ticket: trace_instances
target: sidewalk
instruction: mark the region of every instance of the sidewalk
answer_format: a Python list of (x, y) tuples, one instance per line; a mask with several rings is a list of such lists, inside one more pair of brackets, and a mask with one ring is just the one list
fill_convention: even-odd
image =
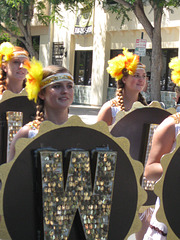
[(78, 105), (72, 104), (69, 109), (69, 116), (76, 115), (78, 115), (83, 121), (84, 122), (87, 124), (92, 124), (96, 123), (97, 119), (97, 115), (101, 107), (86, 105)]

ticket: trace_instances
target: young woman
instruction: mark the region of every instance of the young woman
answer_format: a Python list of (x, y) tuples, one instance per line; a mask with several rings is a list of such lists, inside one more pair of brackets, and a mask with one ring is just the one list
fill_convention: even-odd
[(0, 73), (0, 96), (5, 90), (9, 90), (15, 93), (19, 93), (24, 88), (25, 84), (25, 77), (27, 73), (27, 69), (24, 68), (24, 62), (28, 60), (29, 59), (29, 55), (27, 51), (21, 47), (15, 46), (8, 42), (5, 42), (0, 45), (0, 68), (1, 66)]
[(145, 86), (146, 82), (146, 77), (145, 66), (139, 62), (139, 57), (136, 55), (134, 55), (126, 49), (123, 49), (123, 53), (112, 59), (108, 61), (109, 65), (107, 69), (108, 73), (110, 73), (111, 77), (114, 77), (117, 82), (117, 89), (115, 98), (105, 103), (99, 111), (97, 121), (104, 120), (108, 125), (112, 125), (115, 121), (116, 114), (120, 111), (129, 111), (135, 101), (140, 101), (143, 105), (148, 105), (140, 92), (142, 91)]
[(36, 120), (32, 121), (21, 128), (14, 138), (11, 144), (10, 151), (8, 158), (8, 162), (13, 159), (15, 151), (15, 143), (18, 139), (22, 137), (29, 138), (34, 137), (38, 133), (41, 122), (45, 120), (48, 120), (56, 124), (62, 124), (68, 120), (68, 116), (69, 106), (73, 103), (74, 89), (74, 82), (72, 76), (66, 68), (58, 66), (53, 65), (47, 67), (43, 69), (40, 63), (33, 59), (27, 67), (28, 71), (26, 88), (28, 95), (29, 100), (34, 100), (37, 104)]
[[(147, 179), (151, 181), (155, 181), (159, 180), (163, 172), (163, 169), (160, 161), (162, 156), (170, 152), (174, 149), (176, 142), (176, 138), (180, 131), (180, 112), (170, 116), (163, 121), (158, 127), (154, 133), (152, 141), (152, 145), (148, 160), (146, 165), (144, 174)], [(144, 240), (152, 239), (155, 240), (167, 240), (167, 226), (163, 223), (156, 220), (156, 214), (159, 208), (160, 204), (160, 200), (158, 197), (155, 206), (155, 210), (152, 217), (150, 222), (150, 226), (147, 231), (144, 237)], [(173, 70), (171, 74), (171, 79), (175, 84), (180, 85), (180, 60), (177, 58), (172, 58), (169, 67)]]

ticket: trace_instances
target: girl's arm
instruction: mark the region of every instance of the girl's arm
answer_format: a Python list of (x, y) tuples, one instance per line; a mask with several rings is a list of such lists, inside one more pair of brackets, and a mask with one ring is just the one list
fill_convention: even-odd
[(105, 103), (101, 108), (99, 112), (97, 117), (97, 121), (105, 121), (108, 125), (108, 126), (112, 124), (112, 115), (110, 103), (109, 101)]
[(7, 160), (7, 162), (11, 162), (9, 161), (13, 160), (15, 153), (15, 147), (16, 141), (20, 138), (28, 138), (29, 128), (30, 127), (26, 125), (20, 129), (17, 133), (13, 139), (11, 143), (9, 152)]
[(153, 137), (152, 141), (152, 145), (147, 163), (145, 167), (145, 169), (144, 176), (149, 180), (155, 181), (159, 179), (161, 176), (163, 171), (162, 166), (160, 162), (161, 158), (164, 154), (169, 153), (172, 149), (173, 144), (175, 140), (175, 122), (173, 118), (172, 117), (168, 117), (161, 123), (155, 131)]

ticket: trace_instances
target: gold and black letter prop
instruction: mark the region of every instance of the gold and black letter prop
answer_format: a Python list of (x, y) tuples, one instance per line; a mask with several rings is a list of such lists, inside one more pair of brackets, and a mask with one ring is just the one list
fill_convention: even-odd
[(140, 185), (140, 177), (143, 172), (143, 165), (139, 162), (132, 159), (129, 153), (129, 141), (125, 138), (115, 138), (109, 132), (108, 127), (104, 122), (100, 122), (93, 125), (87, 125), (82, 122), (79, 117), (75, 116), (69, 119), (64, 125), (59, 126), (47, 121), (43, 123), (37, 136), (32, 139), (20, 139), (16, 145), (16, 155), (12, 162), (0, 166), (0, 178), (2, 185), (0, 192), (0, 213), (1, 217), (0, 228), (0, 237), (2, 232), (7, 239), (24, 239), (28, 240), (37, 239), (60, 239), (77, 240), (102, 239), (106, 240), (117, 239), (127, 240), (128, 236), (139, 230), (141, 226), (138, 216), (139, 209), (146, 200), (146, 194)]

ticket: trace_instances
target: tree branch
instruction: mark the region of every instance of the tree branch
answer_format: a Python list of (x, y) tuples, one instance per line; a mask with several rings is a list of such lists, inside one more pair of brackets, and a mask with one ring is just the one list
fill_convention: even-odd
[(30, 38), (29, 36), (31, 36), (31, 30), (30, 25), (33, 15), (33, 8), (34, 4), (31, 2), (28, 8), (28, 12), (26, 13), (27, 15), (27, 19), (24, 15), (23, 7), (21, 3), (19, 6), (17, 17), (17, 24), (26, 40)]
[(22, 41), (25, 45), (25, 41), (19, 36), (13, 33), (2, 25), (1, 23), (0, 26), (0, 27), (12, 37), (16, 38), (20, 41)]
[(140, 8), (144, 10), (144, 4), (143, 6), (142, 0), (137, 0), (137, 4)]
[(153, 35), (153, 31), (154, 29), (151, 23), (147, 17), (145, 13), (143, 5), (142, 0), (137, 0), (134, 5), (134, 10), (133, 10), (136, 17), (142, 25), (150, 38), (152, 41)]
[(154, 29), (151, 23), (147, 17), (144, 10), (144, 6), (142, 0), (137, 0), (133, 3), (135, 4), (131, 4), (124, 0), (113, 0), (116, 2), (121, 4), (127, 8), (131, 9), (134, 13), (136, 17), (142, 25), (150, 38), (152, 41), (153, 35), (153, 31)]
[(123, 0), (114, 0), (114, 1), (123, 5), (128, 8), (131, 8), (132, 10), (133, 6), (133, 5)]
[(163, 8), (161, 8), (155, 7), (154, 10), (154, 23), (156, 23), (154, 27), (155, 31), (159, 31), (160, 28), (161, 30), (161, 25), (163, 12)]

